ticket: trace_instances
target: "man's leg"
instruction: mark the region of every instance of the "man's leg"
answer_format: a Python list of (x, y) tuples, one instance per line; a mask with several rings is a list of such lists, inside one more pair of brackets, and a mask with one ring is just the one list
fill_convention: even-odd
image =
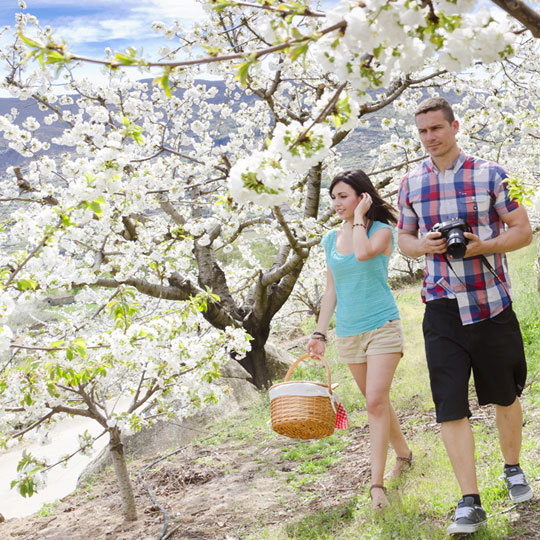
[(445, 422), (441, 422), (441, 432), (443, 441), (455, 475), (463, 495), (464, 494), (479, 494), (477, 482), (474, 455), (475, 444), (472, 429), (467, 417), (458, 420)]
[(522, 440), (522, 432), (523, 418), (520, 400), (516, 397), (515, 401), (509, 406), (504, 406), (496, 405), (496, 423), (499, 435), (499, 441), (502, 453), (506, 464), (515, 464), (519, 463)]
[(503, 454), (505, 463), (504, 472), (504, 476), (507, 486), (509, 495), (512, 501), (516, 503), (520, 503), (530, 500), (533, 496), (533, 491), (527, 480), (525, 475), (522, 469), (519, 465), (522, 436), (522, 428), (523, 420), (521, 407), (519, 398), (516, 398), (514, 402), (509, 406), (496, 406), (496, 419), (501, 449)]
[(448, 534), (470, 534), (475, 532), (485, 524), (487, 520), (486, 512), (482, 506), (479, 498), (474, 457), (474, 438), (469, 419), (465, 417), (459, 420), (445, 422), (441, 423), (442, 437), (456, 477), (463, 495), (457, 506), (453, 521), (447, 528)]
[(513, 502), (518, 503), (530, 500), (534, 494), (520, 465), (520, 454), (522, 443), (522, 434), (523, 416), (519, 396), (525, 385), (527, 372), (527, 368), (522, 339), (518, 321), (511, 306), (493, 318), (474, 326), (474, 339), (473, 368), (478, 400), (481, 405), (491, 403), (510, 403), (508, 406), (496, 405), (496, 421), (499, 437), (499, 441), (505, 464), (503, 472), (510, 498)]

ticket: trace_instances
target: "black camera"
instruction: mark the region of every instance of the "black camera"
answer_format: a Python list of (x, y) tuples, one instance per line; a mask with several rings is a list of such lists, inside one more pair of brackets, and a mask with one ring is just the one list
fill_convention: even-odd
[(455, 259), (462, 259), (465, 254), (467, 245), (469, 241), (463, 234), (465, 232), (472, 232), (470, 225), (464, 220), (460, 218), (456, 218), (451, 220), (435, 224), (431, 230), (433, 232), (440, 232), (447, 240), (447, 253)]

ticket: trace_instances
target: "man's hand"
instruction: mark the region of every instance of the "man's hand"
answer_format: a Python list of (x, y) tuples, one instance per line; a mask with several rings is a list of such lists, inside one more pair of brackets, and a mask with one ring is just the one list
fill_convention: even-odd
[(442, 233), (438, 232), (433, 232), (429, 231), (425, 236), (421, 238), (420, 242), (421, 248), (424, 254), (441, 254), (446, 253), (447, 249), (447, 242), (446, 238), (442, 236)]
[(469, 240), (464, 257), (465, 258), (480, 255), (485, 253), (484, 243), (478, 236), (473, 233), (469, 232), (464, 232), (463, 235), (465, 238)]
[(441, 254), (446, 253), (447, 247), (447, 242), (445, 237), (439, 232), (428, 232), (425, 236), (419, 237), (418, 234), (418, 230), (414, 231), (398, 230), (398, 244), (401, 251), (404, 255), (413, 258), (418, 258), (427, 254)]

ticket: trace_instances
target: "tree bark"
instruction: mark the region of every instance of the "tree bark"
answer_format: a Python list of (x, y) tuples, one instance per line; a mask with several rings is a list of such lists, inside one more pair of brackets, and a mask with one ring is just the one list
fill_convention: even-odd
[(133, 521), (137, 520), (137, 514), (135, 500), (123, 449), (123, 445), (120, 436), (120, 431), (116, 428), (112, 428), (109, 432), (110, 436), (109, 447), (116, 475), (121, 497), (123, 514), (126, 521)]
[(492, 2), (496, 4), (514, 18), (520, 22), (527, 28), (530, 30), (534, 37), (540, 38), (540, 14), (523, 2), (518, 0), (492, 0)]
[(537, 291), (540, 296), (540, 241), (538, 245), (537, 256)]
[[(262, 329), (261, 335), (255, 335), (251, 334), (254, 339), (251, 342), (251, 349), (239, 363), (251, 374), (253, 383), (260, 389), (268, 388), (271, 382), (266, 361), (266, 354), (264, 346), (269, 334)], [(267, 328), (269, 329), (269, 324)]]

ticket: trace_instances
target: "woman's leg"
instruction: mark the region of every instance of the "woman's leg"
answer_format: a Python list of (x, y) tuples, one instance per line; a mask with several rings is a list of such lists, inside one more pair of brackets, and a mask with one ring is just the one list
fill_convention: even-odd
[[(404, 436), (398, 419), (395, 410), (390, 402), (390, 430), (389, 441), (397, 456), (404, 457), (409, 457), (410, 453), (410, 449)], [(366, 397), (366, 385), (367, 363), (360, 363), (358, 364), (348, 364), (351, 373), (364, 397)]]
[[(388, 450), (388, 446), (390, 439), (399, 456), (401, 451), (405, 456), (409, 456), (409, 449), (401, 431), (397, 417), (391, 405), (389, 397), (390, 386), (398, 363), (401, 357), (400, 353), (368, 356), (367, 364), (348, 364), (351, 371), (360, 389), (366, 398), (370, 436), (372, 484), (383, 484), (384, 471)], [(374, 506), (385, 505), (386, 497), (382, 489), (373, 489), (372, 496)]]

